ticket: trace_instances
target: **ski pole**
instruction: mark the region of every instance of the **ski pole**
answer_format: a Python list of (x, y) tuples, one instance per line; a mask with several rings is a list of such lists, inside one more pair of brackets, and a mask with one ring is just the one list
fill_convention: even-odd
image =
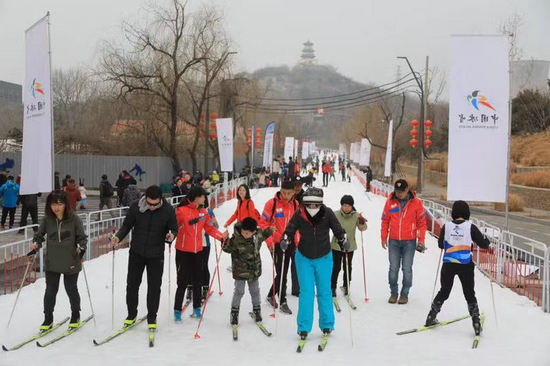
[[(20, 286), (18, 290), (14, 304), (7, 324), (7, 328), (9, 328), (14, 312), (15, 309), (20, 295), (21, 290), (25, 282), (30, 267), (34, 262), (36, 251), (37, 250), (33, 250), (26, 254), (27, 260), (27, 264), (23, 278)], [(28, 258), (29, 257), (32, 256), (32, 260), (30, 262)]]
[[(202, 309), (201, 317), (200, 317), (198, 326), (197, 327), (196, 332), (194, 336), (195, 339), (200, 339), (199, 330), (202, 323), (204, 317), (207, 304), (210, 297), (210, 296), (207, 295), (204, 303)], [(217, 272), (219, 272), (219, 266), (216, 266), (216, 269), (214, 270), (214, 274), (211, 279), (210, 282), (207, 294), (210, 293), (212, 287), (215, 279), (216, 273)], [(221, 246), (222, 251), (225, 243), (223, 242), (222, 241)], [(219, 258), (216, 258), (217, 262), (219, 261)], [(221, 258), (221, 254), (220, 252), (220, 256)]]
[[(366, 302), (370, 301), (369, 300), (367, 293), (366, 273), (365, 262), (364, 245), (363, 236), (363, 232), (361, 232), (361, 240), (362, 260), (363, 268), (364, 288), (364, 301)], [(349, 287), (348, 290), (349, 292)]]
[(275, 319), (276, 315), (275, 301), (276, 287), (275, 280), (276, 274), (275, 276), (276, 269), (275, 256), (274, 252), (269, 251), (272, 257), (272, 264), (273, 262), (272, 271), (272, 297), (273, 313), (269, 316)]
[[(115, 311), (114, 294), (114, 287), (115, 267), (115, 255), (116, 245), (112, 244), (112, 271), (111, 292), (112, 296), (111, 307), (112, 312), (111, 315), (112, 325), (112, 329), (114, 329), (114, 315)], [(113, 232), (111, 236), (111, 242), (112, 240), (115, 235), (114, 230), (113, 228)]]
[[(348, 252), (345, 252), (345, 268), (346, 272), (347, 288), (347, 293), (348, 301), (349, 303), (351, 289), (350, 288), (349, 266)], [(352, 323), (352, 309), (350, 305), (349, 310), (349, 321), (350, 335), (352, 346), (353, 348), (354, 344), (353, 336)]]
[(92, 314), (92, 318), (94, 323), (94, 327), (97, 328), (97, 326), (95, 318), (95, 313), (93, 307), (90, 291), (85, 268), (84, 261), (82, 260), (81, 266), (82, 264), (82, 269), (84, 276), (86, 287), (90, 305), (91, 310)]
[(435, 295), (435, 293), (436, 287), (439, 274), (443, 251), (445, 250), (441, 249), (439, 258), (438, 263), (435, 280), (434, 279), (434, 284), (432, 294), (431, 301), (432, 303)]
[[(219, 266), (219, 257), (218, 252), (216, 238), (215, 240), (212, 236), (214, 243), (216, 258), (216, 267), (218, 279), (219, 295), (219, 296), (223, 295), (223, 291), (221, 289), (221, 282)], [(221, 252), (220, 255), (221, 257)]]
[[(282, 299), (282, 293), (284, 270), (285, 263), (286, 253), (287, 252), (283, 251), (282, 256), (281, 270), (279, 275), (280, 279), (279, 290), (279, 311), (281, 311), (280, 308), (282, 304), (281, 297)], [(279, 316), (276, 316), (276, 321), (275, 334), (277, 334), (278, 326), (278, 322)], [(275, 301), (275, 298), (272, 299)]]
[(493, 281), (492, 278), (490, 282), (491, 288), (491, 294), (493, 310), (495, 318), (495, 323), (498, 330), (498, 320), (496, 308), (495, 304), (495, 300), (493, 288)]
[[(168, 275), (168, 305), (169, 309), (168, 314), (170, 318), (171, 308), (170, 302), (171, 300), (171, 245), (172, 243), (170, 242), (166, 242), (168, 243), (169, 251), (168, 249), (169, 255)], [(171, 233), (171, 232), (172, 231), (168, 232)]]

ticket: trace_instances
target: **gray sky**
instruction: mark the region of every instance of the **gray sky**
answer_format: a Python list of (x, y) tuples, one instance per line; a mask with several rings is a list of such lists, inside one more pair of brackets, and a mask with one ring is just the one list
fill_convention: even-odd
[[(342, 73), (358, 81), (382, 83), (395, 79), (397, 65), (401, 65), (402, 73), (408, 72), (405, 64), (395, 58), (399, 55), (408, 56), (414, 67), (420, 70), (423, 66), (425, 54), (430, 56), (430, 63), (447, 73), (449, 61), (449, 34), (495, 34), (499, 23), (514, 13), (521, 15), (524, 21), (519, 40), (525, 58), (550, 60), (550, 44), (547, 39), (550, 34), (550, 0), (352, 0), (209, 0), (224, 11), (227, 28), (235, 44), (237, 71), (252, 71), (260, 67), (284, 64), (293, 65), (298, 61), (303, 42), (309, 39), (314, 42), (319, 62), (333, 65)], [(64, 68), (93, 63), (100, 41), (107, 39), (120, 39), (120, 24), (122, 20), (131, 20), (143, 15), (142, 6), (145, 0), (0, 0), (0, 79), (21, 84), (24, 76), (24, 30), (50, 10), (51, 14), (52, 32), (52, 59), (54, 68)], [(191, 7), (196, 7), (203, 0), (190, 0)], [(156, 0), (163, 4), (167, 0)]]

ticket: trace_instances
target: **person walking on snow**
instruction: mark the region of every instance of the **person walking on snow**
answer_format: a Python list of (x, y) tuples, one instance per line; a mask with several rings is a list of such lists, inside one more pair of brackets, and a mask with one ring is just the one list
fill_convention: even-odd
[(226, 239), (228, 236), (228, 231), (222, 233), (214, 227), (207, 211), (203, 206), (207, 195), (203, 188), (199, 186), (194, 186), (180, 203), (176, 210), (177, 224), (179, 228), (176, 243), (177, 288), (174, 305), (174, 317), (175, 321), (181, 321), (182, 308), (185, 291), (190, 283), (196, 291), (193, 291), (193, 309), (195, 317), (201, 318), (201, 294), (200, 290), (203, 279), (203, 230), (218, 240)]
[(260, 250), (262, 242), (272, 235), (273, 230), (269, 227), (264, 230), (257, 228), (257, 221), (249, 216), (235, 225), (233, 236), (223, 248), (224, 251), (231, 254), (233, 280), (235, 280), (235, 286), (231, 306), (230, 321), (231, 325), (238, 325), (240, 303), (244, 293), (246, 282), (252, 299), (253, 311), (256, 322), (262, 322), (261, 309), (261, 301), (259, 283), (259, 278), (261, 275), (261, 263)]
[(337, 239), (342, 251), (349, 251), (350, 245), (344, 230), (332, 210), (323, 205), (323, 191), (319, 188), (309, 188), (303, 196), (303, 204), (296, 212), (288, 224), (285, 231), (285, 235), (280, 245), (282, 251), (295, 246), (292, 239), (298, 231), (301, 239), (295, 255), (296, 266), (300, 287), (299, 305), (297, 321), (297, 331), (301, 338), (305, 339), (312, 329), (314, 313), (314, 298), (316, 292), (319, 312), (319, 326), (324, 334), (329, 334), (334, 328), (334, 312), (331, 295), (330, 282), (333, 266), (333, 260), (329, 235), (331, 229)]
[(44, 321), (40, 327), (40, 331), (46, 331), (51, 329), (53, 325), (53, 316), (60, 279), (62, 273), (65, 290), (69, 298), (71, 313), (69, 328), (78, 328), (80, 324), (80, 297), (77, 285), (79, 273), (83, 267), (81, 262), (87, 247), (87, 237), (81, 220), (71, 209), (68, 198), (65, 192), (57, 190), (50, 193), (46, 200), (45, 215), (40, 224), (38, 231), (35, 235), (30, 248), (32, 252), (37, 252), (44, 244), (44, 238), (47, 234), (46, 247), (45, 274), (46, 290), (44, 296)]
[[(267, 239), (266, 242), (275, 262), (275, 266), (276, 276), (267, 296), (267, 300), (274, 309), (278, 307), (275, 296), (279, 293), (280, 311), (288, 314), (292, 314), (286, 300), (287, 277), (290, 261), (294, 261), (294, 248), (291, 248), (284, 256), (279, 244), (281, 240), (288, 223), (294, 214), (299, 204), (294, 198), (294, 184), (289, 180), (282, 181), (280, 192), (277, 192), (274, 198), (270, 200), (265, 204), (260, 225), (264, 229), (268, 227), (275, 226), (275, 230), (272, 236)], [(297, 243), (300, 240), (298, 235), (293, 241)], [(281, 288), (281, 293), (278, 292)]]
[(147, 188), (143, 197), (131, 204), (120, 230), (113, 237), (111, 242), (115, 247), (132, 229), (132, 236), (129, 253), (126, 295), (126, 300), (128, 315), (124, 322), (126, 326), (132, 325), (136, 322), (139, 290), (145, 268), (147, 268), (147, 319), (149, 329), (157, 329), (156, 321), (160, 298), (164, 260), (165, 242), (171, 243), (178, 232), (178, 227), (174, 210), (170, 204), (163, 198), (161, 188), (154, 185)]
[(5, 228), (5, 223), (9, 213), (9, 229), (13, 228), (15, 218), (15, 214), (20, 187), (17, 183), (14, 182), (14, 176), (8, 176), (7, 180), (4, 184), (0, 186), (0, 198), (2, 198), (2, 206), (1, 225), (1, 229), (4, 230)]
[(458, 275), (461, 282), (463, 291), (472, 320), (474, 331), (477, 336), (481, 333), (482, 329), (478, 304), (475, 294), (474, 285), (474, 270), (475, 266), (472, 260), (472, 246), (474, 242), (479, 248), (488, 249), (490, 245), (488, 238), (481, 233), (478, 227), (469, 221), (470, 215), (470, 210), (468, 204), (464, 201), (457, 201), (453, 203), (451, 214), (452, 220), (445, 223), (441, 230), (438, 240), (438, 245), (440, 249), (444, 250), (443, 259), (443, 264), (441, 270), (441, 288), (434, 299), (431, 305), (431, 309), (427, 317), (425, 325), (430, 326), (438, 323), (436, 318), (443, 304), (448, 298), (452, 289), (455, 275)]
[[(331, 244), (332, 248), (333, 261), (333, 265), (331, 281), (332, 297), (336, 297), (336, 291), (337, 281), (341, 268), (344, 267), (343, 282), (343, 291), (345, 296), (349, 294), (348, 284), (351, 280), (352, 268), (352, 261), (354, 252), (357, 248), (355, 237), (356, 229), (364, 232), (367, 228), (366, 219), (359, 213), (355, 210), (353, 197), (350, 195), (345, 195), (340, 199), (341, 208), (334, 213), (340, 224), (346, 232), (346, 235), (350, 244), (350, 248), (348, 252), (343, 252), (340, 247), (337, 238), (333, 237)], [(348, 253), (347, 267), (346, 271), (346, 262), (345, 253)], [(347, 275), (349, 273), (349, 280)]]
[(237, 191), (237, 196), (238, 202), (237, 207), (234, 213), (227, 221), (224, 226), (225, 229), (232, 224), (236, 219), (238, 223), (239, 222), (248, 217), (251, 217), (258, 221), (260, 214), (256, 211), (254, 203), (251, 199), (249, 187), (245, 184), (241, 184)]
[[(389, 248), (388, 252), (390, 265), (388, 275), (388, 279), (391, 293), (388, 302), (392, 304), (407, 304), (409, 291), (412, 286), (413, 275), (412, 268), (415, 251), (424, 252), (425, 248), (425, 237), (426, 229), (425, 212), (422, 202), (413, 191), (409, 189), (408, 184), (405, 179), (398, 179), (395, 183), (393, 192), (388, 199), (383, 210), (381, 228), (381, 244), (384, 249)], [(402, 267), (403, 277), (402, 289), (398, 300), (398, 280), (400, 267)]]

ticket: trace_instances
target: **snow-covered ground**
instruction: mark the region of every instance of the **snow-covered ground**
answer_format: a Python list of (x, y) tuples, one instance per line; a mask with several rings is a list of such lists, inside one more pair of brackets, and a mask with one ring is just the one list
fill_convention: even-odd
[[(201, 339), (193, 339), (199, 321), (189, 317), (189, 309), (182, 324), (172, 322), (172, 307), (176, 286), (174, 262), (171, 267), (172, 298), (168, 299), (168, 261), (166, 261), (158, 320), (159, 326), (155, 348), (148, 348), (147, 327), (143, 324), (105, 345), (96, 348), (92, 343), (92, 338), (101, 338), (111, 332), (111, 255), (106, 255), (86, 263), (98, 328), (91, 323), (72, 336), (44, 349), (29, 344), (17, 351), (0, 353), (0, 365), (145, 365), (292, 365), (354, 365), (358, 364), (375, 365), (550, 365), (550, 317), (525, 298), (494, 285), (497, 318), (492, 309), (490, 281), (476, 271), (476, 290), (480, 307), (487, 317), (479, 349), (471, 350), (473, 332), (470, 319), (423, 333), (398, 336), (394, 332), (421, 326), (428, 312), (439, 254), (436, 239), (427, 235), (428, 252), (415, 255), (413, 287), (407, 305), (391, 305), (387, 303), (389, 292), (387, 281), (388, 262), (387, 253), (380, 245), (380, 216), (385, 199), (371, 195), (369, 200), (358, 183), (332, 183), (325, 189), (325, 202), (330, 208), (338, 209), (341, 196), (347, 193), (354, 195), (356, 208), (369, 219), (369, 229), (364, 233), (369, 302), (363, 302), (363, 281), (360, 250), (356, 253), (353, 263), (352, 296), (358, 308), (351, 312), (341, 297), (342, 313), (336, 313), (336, 328), (324, 353), (316, 351), (321, 331), (315, 326), (303, 353), (297, 354), (296, 318), (298, 299), (289, 295), (288, 301), (294, 315), (278, 314), (275, 320), (268, 315), (273, 312), (263, 303), (264, 324), (274, 333), (270, 339), (260, 333), (247, 314), (251, 306), (248, 292), (242, 299), (238, 342), (232, 341), (229, 315), (233, 286), (231, 275), (225, 268), (231, 263), (229, 255), (222, 255), (220, 264), (223, 296), (219, 296), (217, 281), (200, 330)], [(43, 278), (22, 290), (18, 306), (9, 330), (5, 327), (16, 294), (0, 297), (0, 312), (2, 316), (0, 342), (9, 345), (16, 343), (37, 330), (43, 319), (42, 302), (45, 286)], [(128, 251), (116, 251), (115, 306), (115, 327), (120, 326), (126, 315), (125, 296), (125, 283)], [(452, 293), (439, 316), (441, 320), (463, 315), (468, 310), (457, 278)], [(264, 299), (272, 280), (272, 269), (270, 256), (265, 246), (262, 250), (263, 264), (261, 291)], [(70, 314), (67, 297), (61, 284), (54, 317), (58, 320)], [(275, 189), (253, 191), (253, 198), (260, 212), (267, 200), (273, 196)], [(236, 207), (236, 199), (215, 210), (222, 225)], [(79, 284), (82, 301), (83, 317), (91, 312), (82, 275)], [(145, 315), (146, 279), (140, 290), (140, 314)], [(212, 271), (216, 263), (213, 251), (210, 258)]]

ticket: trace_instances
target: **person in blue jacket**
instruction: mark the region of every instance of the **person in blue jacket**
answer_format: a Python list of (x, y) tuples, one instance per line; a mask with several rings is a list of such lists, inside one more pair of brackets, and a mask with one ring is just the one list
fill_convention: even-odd
[(10, 175), (7, 180), (0, 188), (0, 196), (2, 199), (2, 208), (1, 225), (1, 229), (4, 230), (5, 226), (6, 219), (9, 213), (9, 229), (13, 228), (15, 217), (15, 213), (17, 205), (17, 200), (20, 188), (20, 186), (14, 182), (14, 177)]
[(296, 269), (300, 286), (299, 303), (297, 322), (298, 334), (304, 340), (313, 327), (315, 287), (317, 290), (317, 298), (319, 314), (319, 327), (326, 336), (334, 329), (334, 314), (331, 289), (331, 280), (333, 261), (329, 229), (337, 238), (342, 251), (349, 250), (349, 244), (344, 230), (332, 210), (323, 204), (323, 191), (318, 188), (309, 188), (303, 195), (302, 204), (287, 225), (284, 237), (280, 244), (281, 249), (286, 250), (290, 244), (288, 238), (294, 238), (296, 231), (300, 231), (300, 242), (295, 254)]

